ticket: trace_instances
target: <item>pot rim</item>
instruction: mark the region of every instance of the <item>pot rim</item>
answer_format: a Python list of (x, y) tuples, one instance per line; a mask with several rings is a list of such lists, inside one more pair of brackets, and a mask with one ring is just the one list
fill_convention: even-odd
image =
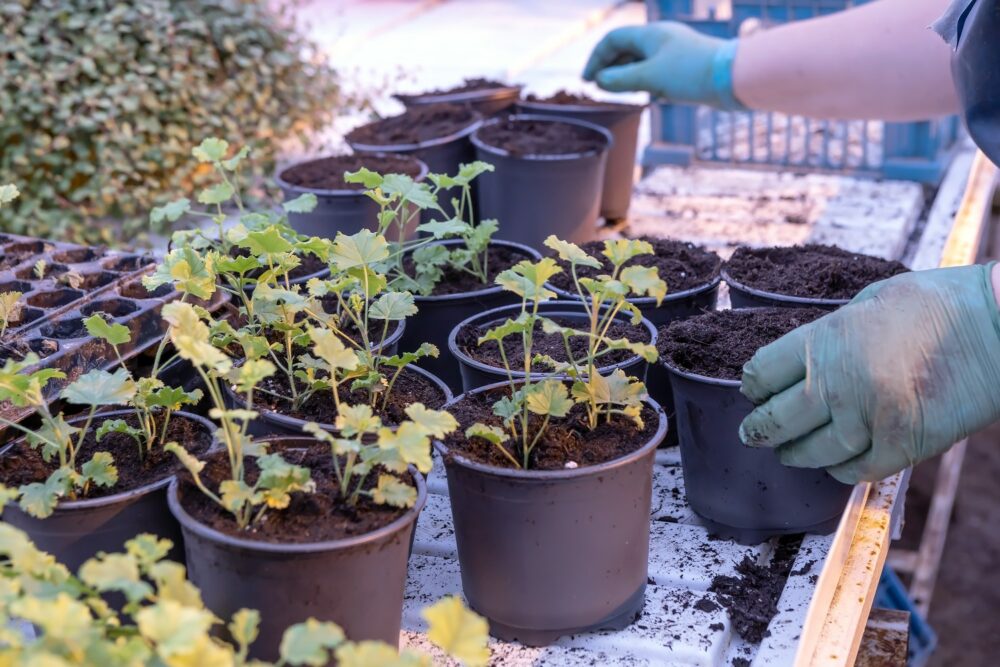
[[(473, 299), (498, 293), (504, 291), (502, 287), (494, 284), (477, 290), (443, 295), (414, 295), (415, 301), (418, 305), (422, 303), (437, 303)], [(488, 245), (501, 245), (516, 250), (525, 255), (525, 259), (536, 261), (541, 260), (541, 254), (532, 247), (518, 242), (500, 239), (491, 239)], [(448, 239), (431, 242), (428, 246), (437, 244), (449, 246), (462, 243), (462, 239)]]
[[(448, 349), (459, 361), (480, 371), (505, 376), (507, 373), (506, 369), (489, 365), (474, 359), (458, 347), (456, 339), (460, 330), (480, 319), (502, 319), (505, 312), (519, 310), (522, 304), (512, 304), (494, 308), (473, 315), (461, 321), (448, 333)], [(585, 315), (579, 300), (572, 302), (549, 300), (540, 303), (540, 309), (544, 308), (550, 312), (540, 313), (551, 317), (566, 316), (581, 316)], [(637, 355), (633, 355), (626, 360), (597, 368), (598, 372), (604, 372), (628, 368), (644, 363), (644, 359)], [(658, 329), (644, 316), (639, 324), (651, 334), (649, 344), (656, 346)], [(536, 377), (563, 378), (568, 376), (562, 374), (539, 372)], [(520, 379), (525, 378), (524, 371), (511, 370), (511, 376)], [(614, 319), (627, 321), (627, 317), (620, 312)]]
[[(576, 160), (587, 157), (599, 156), (610, 151), (614, 144), (613, 136), (609, 130), (597, 124), (568, 117), (556, 117), (533, 114), (516, 113), (489, 119), (483, 122), (469, 138), (476, 148), (492, 155), (520, 160), (543, 162), (562, 162)], [(578, 153), (554, 154), (536, 154), (514, 155), (509, 152), (486, 143), (479, 136), (480, 130), (486, 127), (509, 121), (534, 121), (569, 124), (588, 129), (601, 135), (605, 140), (605, 144), (602, 148)]]
[(344, 138), (353, 151), (365, 153), (403, 153), (416, 151), (439, 146), (463, 139), (473, 134), (483, 122), (483, 114), (470, 108), (473, 118), (469, 125), (451, 134), (436, 138), (409, 144), (390, 144), (378, 145), (352, 141)]
[[(311, 193), (318, 196), (331, 197), (340, 197), (365, 196), (365, 189), (328, 189), (310, 188), (291, 184), (284, 180), (283, 176), (285, 172), (297, 166), (333, 157), (349, 157), (354, 153), (343, 155), (326, 155), (293, 162), (276, 171), (273, 178), (279, 187), (301, 194)], [(420, 181), (427, 177), (429, 169), (423, 161), (413, 155), (383, 152), (366, 153), (367, 156), (383, 158), (388, 157), (416, 162), (420, 169), (418, 176), (414, 177), (414, 181)]]
[[(722, 277), (720, 272), (710, 281), (679, 292), (669, 292), (657, 307), (655, 297), (644, 296), (640, 297), (630, 297), (625, 300), (640, 307), (652, 305), (654, 309), (661, 307), (673, 302), (678, 301), (710, 291), (718, 287), (721, 282)], [(557, 293), (562, 300), (579, 302), (580, 298), (578, 294), (555, 286), (546, 281), (545, 287)]]
[(720, 275), (730, 287), (756, 297), (803, 306), (841, 306), (846, 304), (852, 299), (838, 299), (803, 297), (783, 294), (762, 290), (748, 286), (731, 277), (724, 264), (720, 270)]
[[(499, 477), (530, 481), (546, 481), (581, 478), (599, 475), (630, 464), (643, 457), (654, 452), (665, 437), (668, 426), (666, 414), (662, 407), (652, 398), (647, 397), (644, 402), (656, 411), (659, 422), (656, 431), (643, 446), (621, 457), (592, 466), (583, 466), (573, 469), (549, 470), (522, 470), (498, 467), (473, 461), (457, 453), (453, 453), (441, 440), (434, 440), (434, 447), (441, 456), (450, 455), (451, 460), (457, 464), (480, 473)], [(457, 403), (468, 394), (477, 394), (508, 386), (509, 382), (503, 381), (479, 387), (455, 397), (444, 409), (448, 408)]]
[[(253, 405), (252, 409), (258, 412), (260, 418), (266, 421), (276, 423), (285, 428), (301, 430), (303, 425), (312, 421), (286, 415), (277, 411), (262, 409)], [(453, 392), (442, 380), (432, 373), (411, 363), (405, 370), (415, 372), (428, 380), (445, 395), (445, 406), (452, 401), (454, 397)], [(230, 384), (223, 382), (223, 389), (229, 398), (244, 408), (247, 407), (243, 397), (236, 393)], [(329, 423), (319, 423), (320, 428), (333, 434), (338, 432), (334, 425)], [(273, 437), (308, 437), (304, 436), (285, 436), (275, 435), (260, 438), (265, 439)]]
[(395, 93), (391, 96), (407, 106), (411, 104), (418, 105), (437, 103), (460, 103), (499, 100), (507, 97), (518, 98), (523, 88), (523, 84), (511, 84), (494, 87), (459, 92), (443, 93)]
[[(345, 549), (376, 541), (397, 532), (411, 522), (415, 522), (426, 502), (427, 490), (423, 475), (411, 466), (409, 470), (416, 484), (418, 496), (414, 505), (406, 510), (401, 516), (389, 523), (371, 532), (352, 537), (318, 542), (288, 543), (265, 542), (232, 536), (200, 523), (183, 508), (179, 496), (179, 486), (176, 478), (172, 479), (167, 494), (168, 508), (184, 530), (189, 530), (201, 537), (227, 546), (262, 552), (300, 554)], [(277, 440), (296, 440), (318, 442), (312, 438), (295, 436), (270, 436), (266, 438), (261, 438), (258, 442), (271, 442)]]
[(703, 384), (731, 388), (739, 388), (742, 383), (740, 380), (732, 380), (721, 378), (715, 378), (698, 374), (683, 370), (672, 364), (668, 363), (665, 357), (660, 357), (659, 361), (666, 370), (673, 374), (686, 379)]
[(516, 104), (520, 111), (521, 107), (529, 112), (534, 111), (564, 111), (572, 113), (589, 114), (605, 113), (617, 111), (627, 115), (631, 113), (640, 113), (651, 105), (651, 103), (634, 104), (600, 100), (593, 100), (599, 104), (561, 104), (549, 102), (532, 101), (525, 99), (519, 99)]
[[(59, 500), (56, 505), (55, 512), (65, 512), (89, 510), (116, 504), (126, 500), (146, 495), (164, 488), (176, 477), (176, 472), (158, 480), (130, 490), (97, 498), (78, 500)], [(182, 416), (203, 426), (207, 431), (211, 438), (208, 451), (214, 450), (218, 444), (215, 438), (215, 425), (205, 417), (186, 411), (178, 410), (171, 413), (171, 417)], [(134, 415), (135, 411), (124, 409), (96, 413), (93, 418), (111, 418)], [(21, 436), (0, 449), (0, 457), (16, 444), (25, 438)], [(69, 425), (87, 420), (85, 414), (68, 420)]]

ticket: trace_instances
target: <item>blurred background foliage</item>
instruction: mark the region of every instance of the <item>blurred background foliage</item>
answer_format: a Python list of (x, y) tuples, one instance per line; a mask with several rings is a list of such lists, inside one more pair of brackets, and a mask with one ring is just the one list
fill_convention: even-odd
[(0, 183), (16, 183), (23, 195), (14, 205), (0, 210), (0, 226), (4, 231), (79, 241), (118, 243), (141, 239), (146, 232), (163, 233), (163, 229), (150, 229), (147, 216), (150, 207), (189, 193), (211, 175), (190, 158), (190, 147), (213, 135), (253, 148), (253, 176), (270, 175), (278, 148), (295, 140), (306, 142), (314, 131), (328, 124), (340, 108), (352, 103), (341, 94), (336, 73), (292, 26), (287, 12), (264, 0), (0, 0)]

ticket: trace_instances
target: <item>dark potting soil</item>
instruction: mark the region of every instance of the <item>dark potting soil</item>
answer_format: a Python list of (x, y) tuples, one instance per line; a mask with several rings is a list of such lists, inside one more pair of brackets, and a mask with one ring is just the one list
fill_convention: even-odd
[(638, 105), (633, 105), (603, 100), (596, 100), (585, 95), (562, 90), (546, 97), (538, 96), (533, 94), (526, 97), (526, 101), (542, 104), (549, 104), (573, 106), (582, 106), (622, 108), (637, 108)]
[[(100, 498), (132, 490), (158, 481), (178, 472), (182, 467), (177, 457), (157, 446), (147, 453), (145, 459), (139, 459), (137, 441), (125, 434), (109, 433), (99, 443), (95, 440), (97, 429), (106, 420), (96, 415), (76, 458), (78, 466), (88, 462), (99, 450), (110, 453), (118, 470), (118, 481), (111, 487), (91, 486), (85, 498)], [(8, 486), (14, 487), (35, 482), (44, 482), (58, 466), (58, 458), (49, 463), (43, 460), (40, 450), (33, 449), (23, 439), (13, 443), (8, 452), (0, 458), (0, 479)], [(168, 425), (165, 443), (175, 441), (193, 454), (199, 457), (211, 447), (212, 433), (201, 424), (173, 414)], [(110, 419), (123, 419), (132, 426), (139, 425), (135, 415), (122, 416), (116, 415)], [(162, 425), (162, 414), (157, 418)]]
[(320, 190), (365, 190), (361, 183), (349, 183), (344, 180), (345, 173), (358, 171), (361, 167), (382, 174), (404, 174), (414, 178), (420, 175), (420, 164), (411, 159), (390, 155), (382, 156), (360, 154), (332, 156), (294, 165), (281, 173), (281, 177), (285, 182), (299, 187)]
[(663, 361), (681, 370), (703, 376), (729, 380), (741, 380), (743, 365), (751, 359), (758, 349), (776, 340), (787, 333), (828, 313), (818, 308), (761, 308), (757, 309), (715, 311), (683, 320), (673, 322), (659, 331), (657, 347)]
[(770, 634), (768, 625), (777, 612), (777, 605), (802, 541), (802, 535), (792, 535), (780, 538), (775, 552), (767, 565), (761, 565), (747, 555), (735, 568), (739, 576), (718, 575), (713, 578), (709, 591), (717, 594), (717, 598), (726, 609), (729, 617), (738, 634), (746, 641), (757, 644)]
[[(694, 244), (682, 241), (645, 236), (641, 236), (637, 239), (648, 242), (653, 246), (654, 254), (639, 255), (627, 261), (623, 266), (638, 266), (657, 268), (659, 277), (667, 283), (668, 294), (683, 291), (709, 283), (718, 276), (722, 260), (715, 253)], [(579, 278), (594, 278), (600, 274), (609, 275), (612, 269), (610, 261), (602, 254), (604, 247), (604, 241), (591, 241), (580, 245), (587, 254), (600, 260), (603, 266), (599, 269), (578, 265), (576, 271)], [(564, 270), (551, 278), (549, 282), (557, 288), (575, 293), (575, 289), (569, 263), (559, 260), (554, 252), (550, 254)]]
[[(477, 327), (463, 327), (456, 336), (456, 342), (460, 349), (475, 360), (496, 368), (504, 368), (499, 346), (494, 340), (478, 344), (478, 338), (502, 321)], [(568, 362), (565, 345), (562, 336), (558, 334), (545, 334), (539, 321), (534, 328), (532, 355), (540, 354), (547, 355), (558, 361)], [(609, 326), (607, 336), (613, 339), (626, 338), (633, 342), (649, 342), (650, 336), (645, 327), (632, 325), (628, 322), (615, 321)], [(508, 362), (513, 370), (524, 369), (524, 347), (520, 335), (512, 335), (504, 339), (504, 351)], [(635, 356), (626, 350), (617, 350), (599, 358), (599, 368), (605, 368), (625, 361)], [(575, 360), (580, 361), (586, 358), (587, 338), (582, 336), (574, 336), (569, 339), (569, 346)], [(586, 330), (588, 322), (585, 318), (550, 317), (550, 319), (563, 326)], [(537, 371), (555, 370), (549, 366), (542, 364), (532, 364)]]
[[(551, 420), (531, 454), (530, 470), (561, 470), (572, 462), (581, 467), (599, 464), (622, 457), (642, 447), (656, 432), (658, 425), (658, 414), (648, 406), (644, 406), (642, 413), (644, 428), (640, 428), (627, 418), (614, 414), (609, 423), (602, 415), (595, 430), (588, 429), (586, 412), (583, 406), (575, 405), (565, 417)], [(464, 430), (477, 422), (502, 428), (502, 420), (493, 414), (492, 407), (497, 400), (510, 393), (507, 387), (468, 395), (449, 407), (449, 411), (460, 424), (460, 428), (443, 441), (449, 449), (471, 460), (503, 468), (514, 468), (513, 464), (492, 444), (480, 438), (465, 439)], [(537, 415), (530, 415), (530, 433), (533, 437), (544, 418)], [(520, 451), (515, 442), (511, 440), (508, 444), (512, 454), (520, 460)]]
[(466, 106), (453, 104), (428, 104), (409, 108), (403, 114), (370, 123), (354, 129), (345, 136), (349, 143), (380, 146), (409, 145), (446, 137), (467, 128), (479, 119), (478, 114)]
[[(488, 281), (484, 284), (468, 272), (455, 269), (451, 267), (444, 267), (442, 277), (432, 292), (432, 296), (440, 296), (478, 291), (495, 287), (495, 279), (498, 274), (523, 260), (531, 258), (510, 247), (491, 244), (487, 249), (487, 267)], [(415, 266), (411, 257), (407, 256), (403, 259), (404, 271), (409, 275), (415, 275)]]
[(607, 143), (605, 138), (597, 132), (584, 127), (554, 120), (504, 120), (497, 123), (485, 126), (478, 131), (478, 138), (490, 146), (503, 150), (513, 156), (581, 154), (603, 150)]
[[(308, 543), (347, 538), (369, 533), (390, 523), (405, 513), (405, 509), (378, 505), (362, 495), (354, 508), (338, 499), (330, 446), (318, 443), (307, 448), (273, 444), (268, 451), (281, 454), (287, 462), (309, 468), (317, 489), (313, 493), (293, 492), (289, 506), (282, 510), (269, 510), (247, 530), (241, 530), (231, 516), (198, 489), (186, 471), (179, 476), (181, 506), (199, 523), (231, 536), (267, 542), (294, 543)], [(231, 470), (224, 451), (206, 459), (206, 465), (200, 476), (206, 486), (215, 493), (221, 482), (231, 478)], [(247, 457), (245, 474), (247, 483), (254, 484), (259, 474), (254, 458)], [(378, 469), (369, 474), (363, 487), (366, 491), (376, 485), (379, 474), (390, 474)], [(409, 474), (399, 477), (414, 486)]]
[(511, 87), (502, 82), (485, 78), (470, 78), (464, 80), (463, 83), (448, 89), (437, 89), (414, 94), (406, 94), (405, 97), (417, 97), (444, 95), (506, 88)]
[(899, 262), (851, 252), (833, 246), (810, 244), (810, 245), (756, 249), (738, 247), (725, 265), (727, 273), (734, 279), (745, 286), (764, 291), (790, 296), (831, 299), (850, 299), (871, 283), (908, 271), (907, 267)]
[[(395, 425), (407, 419), (404, 409), (413, 403), (420, 402), (429, 408), (440, 409), (447, 399), (441, 389), (416, 372), (406, 369), (399, 376), (394, 384), (387, 402), (383, 404), (380, 398), (380, 407), (377, 413), (386, 425)], [(335, 406), (330, 390), (323, 390), (315, 393), (298, 409), (293, 409), (291, 401), (259, 391), (254, 394), (255, 408), (263, 408), (286, 416), (324, 424), (334, 424), (337, 415)], [(269, 377), (257, 385), (260, 389), (286, 396), (290, 392), (286, 376), (282, 374)], [(352, 391), (348, 382), (338, 388), (339, 401), (349, 404), (367, 403), (369, 398), (367, 390)], [(385, 368), (381, 371), (386, 378), (390, 378), (395, 369)], [(298, 392), (303, 390), (305, 384), (297, 381)]]

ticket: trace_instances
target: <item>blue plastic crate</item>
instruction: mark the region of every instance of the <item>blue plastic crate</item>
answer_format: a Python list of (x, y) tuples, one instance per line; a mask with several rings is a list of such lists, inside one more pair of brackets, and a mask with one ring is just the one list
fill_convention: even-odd
[[(720, 163), (750, 167), (833, 172), (874, 177), (909, 180), (937, 184), (949, 165), (961, 126), (955, 116), (930, 121), (904, 122), (818, 120), (767, 112), (726, 112), (690, 105), (655, 103), (651, 110), (652, 141), (643, 154), (643, 166), (666, 164)], [(732, 18), (719, 20), (711, 9), (696, 18), (692, 0), (646, 0), (649, 20), (679, 20), (703, 32), (722, 37), (735, 36), (744, 20), (752, 18), (768, 23), (778, 23), (831, 13), (869, 0), (731, 0)]]
[(875, 607), (910, 612), (909, 628), (908, 667), (925, 667), (938, 642), (937, 635), (910, 600), (902, 583), (892, 569), (887, 566), (883, 570), (873, 603)]

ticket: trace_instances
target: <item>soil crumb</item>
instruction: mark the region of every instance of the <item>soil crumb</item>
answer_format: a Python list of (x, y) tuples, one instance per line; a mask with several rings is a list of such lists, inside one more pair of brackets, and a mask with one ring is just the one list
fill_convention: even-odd
[(544, 104), (566, 105), (581, 106), (624, 108), (640, 108), (639, 105), (633, 105), (605, 100), (597, 100), (579, 93), (575, 93), (564, 90), (560, 90), (550, 96), (544, 97), (532, 94), (527, 96), (526, 101), (535, 103)]
[(486, 144), (505, 151), (515, 157), (535, 155), (563, 155), (585, 153), (605, 150), (607, 143), (605, 137), (592, 129), (554, 120), (503, 120), (494, 124), (485, 126), (478, 131), (477, 136)]
[(683, 371), (709, 377), (730, 380), (741, 380), (743, 367), (758, 350), (789, 332), (826, 314), (824, 310), (816, 308), (762, 308), (756, 309), (715, 311), (672, 323), (659, 331), (657, 347), (663, 361)]
[(870, 284), (909, 271), (907, 267), (899, 262), (846, 251), (834, 246), (811, 244), (800, 246), (754, 249), (743, 247), (737, 248), (724, 267), (727, 274), (743, 285), (764, 291), (791, 296), (830, 299), (850, 299)]
[(364, 185), (359, 183), (349, 183), (344, 180), (345, 173), (358, 171), (361, 167), (382, 174), (404, 174), (414, 178), (420, 176), (421, 166), (416, 160), (404, 156), (356, 154), (332, 156), (318, 159), (292, 166), (281, 173), (281, 179), (292, 185), (304, 188), (320, 190), (365, 190)]
[(430, 104), (412, 107), (400, 115), (373, 122), (354, 129), (346, 135), (347, 142), (354, 144), (385, 146), (414, 144), (446, 137), (467, 128), (481, 118), (479, 114), (466, 106), (454, 104)]

